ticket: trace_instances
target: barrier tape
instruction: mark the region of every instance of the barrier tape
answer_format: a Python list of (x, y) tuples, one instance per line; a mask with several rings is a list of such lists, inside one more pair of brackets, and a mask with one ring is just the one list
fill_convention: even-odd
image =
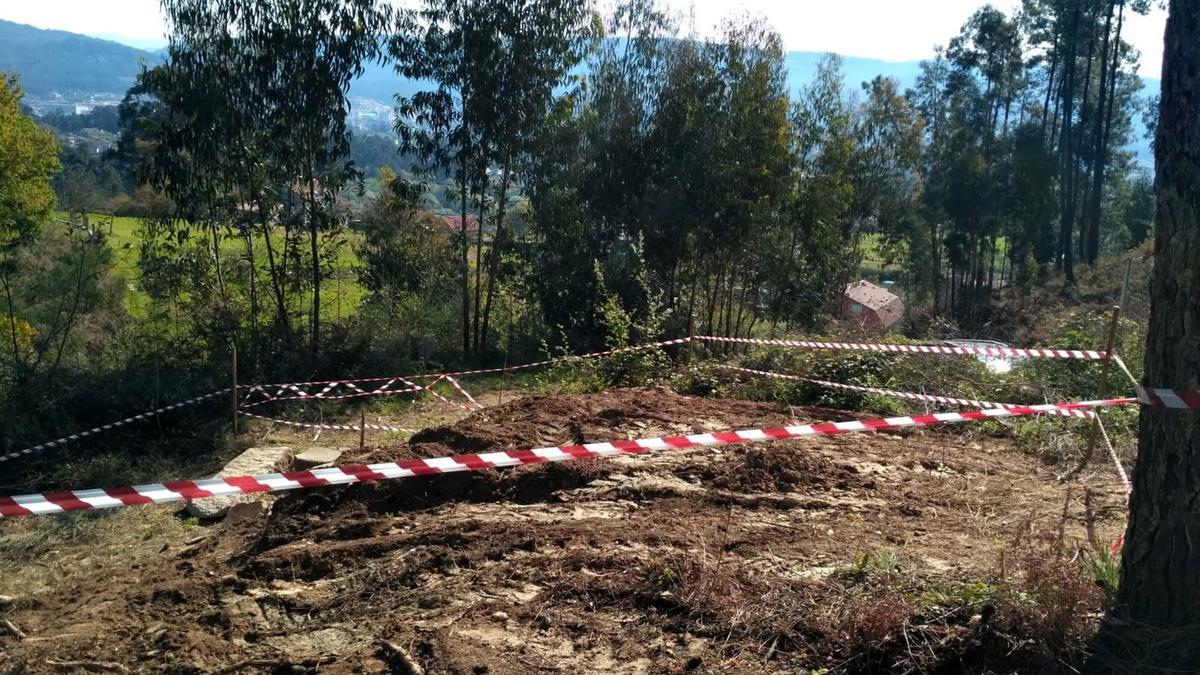
[(1137, 389), (1137, 395), (1139, 402), (1146, 405), (1171, 409), (1181, 409), (1200, 410), (1200, 391), (1195, 390), (1145, 387), (1138, 384)]
[(1130, 481), (1113, 444), (1110, 439), (1099, 415), (1095, 415), (1097, 425), (1110, 457), (1113, 462), (1120, 479), (1121, 483), (1127, 495), (1132, 493), (1132, 487)]
[[(579, 355), (567, 355), (528, 363), (499, 367), (409, 375), (403, 376), (410, 379), (420, 379), (450, 377), (500, 373), (533, 368), (552, 364), (603, 357), (623, 353), (635, 352), (653, 348), (685, 344), (691, 341), (691, 336), (613, 349)], [(350, 383), (368, 383), (397, 379), (393, 376), (380, 376), (376, 377), (358, 378), (343, 380), (330, 380), (258, 385), (262, 387), (274, 387), (305, 386)]]
[[(714, 364), (719, 368), (785, 380), (801, 381), (821, 386), (921, 401), (968, 407), (991, 408), (1025, 408), (1028, 404), (1014, 404), (923, 394), (834, 382), (722, 364)], [(1051, 410), (1046, 414), (1083, 418), (1091, 418), (1096, 414), (1087, 409)], [(1114, 405), (1133, 403), (1136, 399), (1128, 398), (1126, 399), (1112, 399)]]
[[(711, 336), (685, 337), (579, 355), (571, 355), (511, 366), (413, 375), (407, 378), (394, 376), (257, 385), (247, 387), (247, 408), (278, 400), (335, 399), (414, 393), (426, 389), (441, 400), (447, 400), (432, 390), (432, 386), (442, 379), (472, 375), (498, 373), (522, 370), (553, 364), (688, 343), (697, 340), (820, 349), (877, 351), (882, 352), (958, 354), (993, 356), (1103, 359), (1107, 353), (1090, 350), (1030, 349), (851, 343), (743, 338)], [(218, 391), (58, 439), (0, 456), (0, 463), (41, 450), (57, 446), (214, 397), (231, 391), (227, 388)], [(1148, 390), (1142, 402), (1150, 402), (1161, 392), (1160, 398), (1167, 407), (1200, 408), (1200, 392), (1176, 392), (1172, 390)], [(384, 382), (383, 386), (367, 391), (357, 383)], [(434, 382), (426, 387), (417, 386), (410, 380), (434, 378)], [(451, 384), (478, 407), (478, 403), (451, 378)], [(304, 391), (301, 387), (327, 385), (315, 394)], [(264, 394), (265, 400), (254, 402), (248, 401), (252, 394)], [(330, 394), (339, 387), (350, 389), (350, 394)], [(405, 384), (407, 388), (400, 390), (389, 389), (397, 383)], [(1193, 405), (1172, 405), (1176, 400)], [(288, 392), (294, 392), (296, 396), (284, 396)], [(270, 389), (277, 389), (274, 395), (268, 393)], [(1139, 387), (1139, 399), (1144, 394)]]
[(403, 461), (234, 477), (0, 497), (0, 518), (170, 502), (233, 494), (241, 494), (309, 488), (467, 471), (589, 458), (602, 458), (647, 452), (843, 434), (1041, 414), (1051, 411), (1111, 405), (1112, 401), (1085, 401), (1079, 402), (1037, 405), (1010, 409), (993, 409), (841, 422), (825, 422), (805, 425), (593, 443), (407, 460)]
[(280, 424), (296, 427), (329, 430), (359, 431), (372, 430), (396, 432), (415, 434), (419, 430), (377, 424), (353, 425), (300, 422), (278, 419), (239, 410), (239, 415), (245, 416)]
[[(334, 400), (373, 396), (395, 395), (419, 392), (426, 388), (400, 377), (391, 377), (381, 386), (368, 390), (361, 388), (353, 381), (342, 381), (330, 383), (318, 392), (312, 393), (303, 390), (304, 383), (293, 384), (289, 383), (276, 385), (256, 385), (249, 387), (243, 401), (247, 407), (260, 405), (276, 401), (303, 400), (317, 399), (324, 400)], [(353, 392), (345, 394), (330, 394), (343, 387)], [(262, 400), (254, 401), (250, 400), (256, 394), (263, 396)], [(398, 384), (406, 385), (405, 389), (391, 389)], [(270, 393), (269, 389), (276, 389), (275, 393)], [(284, 395), (292, 391), (296, 395)]]
[(231, 388), (226, 388), (176, 403), (84, 431), (79, 432), (57, 439), (6, 454), (0, 456), (0, 462), (8, 461), (20, 457), (42, 450), (58, 446), (135, 422), (146, 420), (159, 414), (172, 411), (204, 401), (212, 398), (230, 393)]
[(1112, 354), (1112, 360), (1127, 377), (1135, 389), (1139, 386), (1139, 383), (1118, 353), (1114, 351)]
[(813, 349), (865, 351), (903, 353), (923, 353), (969, 355), (1001, 357), (1050, 358), (1065, 358), (1099, 360), (1106, 358), (1107, 354), (1103, 351), (1089, 350), (1045, 348), (1017, 348), (965, 347), (936, 345), (880, 344), (771, 339), (763, 339), (711, 336), (695, 336), (696, 340), (719, 342)]
[(482, 409), (485, 407), (481, 404), (466, 391), (455, 378), (448, 375), (444, 377), (453, 387), (460, 394), (472, 405), (477, 409)]

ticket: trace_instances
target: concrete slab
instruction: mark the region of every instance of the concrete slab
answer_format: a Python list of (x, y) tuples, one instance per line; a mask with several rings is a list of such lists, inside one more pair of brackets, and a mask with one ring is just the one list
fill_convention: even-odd
[[(281, 446), (248, 449), (227, 463), (214, 477), (221, 477), (254, 475), (277, 472), (287, 468), (291, 465), (292, 452), (290, 448)], [(234, 505), (260, 502), (274, 498), (268, 492), (248, 495), (226, 495), (190, 501), (186, 509), (189, 514), (201, 519), (211, 520), (224, 517)]]
[(297, 469), (308, 469), (324, 465), (332, 465), (337, 463), (343, 454), (349, 451), (351, 448), (345, 448), (313, 447), (304, 450), (295, 455), (293, 466)]

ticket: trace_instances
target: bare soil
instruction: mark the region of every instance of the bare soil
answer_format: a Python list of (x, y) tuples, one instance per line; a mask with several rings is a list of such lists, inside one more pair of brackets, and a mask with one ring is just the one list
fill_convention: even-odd
[[(86, 547), (36, 561), (47, 569), (71, 566), (51, 583), (14, 588), (0, 580), (0, 591), (16, 597), (0, 614), (26, 635), (22, 641), (0, 630), (0, 673), (110, 672), (533, 673), (803, 672), (812, 669), (852, 672), (1006, 672), (1069, 668), (1070, 659), (1038, 650), (1072, 649), (1073, 622), (1093, 622), (1100, 607), (1096, 588), (1070, 573), (1072, 547), (1085, 537), (1085, 485), (1098, 540), (1111, 541), (1123, 526), (1124, 498), (1106, 474), (1068, 485), (1005, 441), (945, 429), (851, 435), (574, 462), (306, 491), (285, 496), (266, 509), (243, 509), (219, 524), (90, 542)], [(629, 389), (597, 394), (513, 399), (353, 459), (372, 461), (847, 418), (846, 412), (683, 396), (666, 389)], [(1070, 607), (1067, 619), (1034, 602), (1008, 605), (1001, 598), (1028, 597), (1029, 584)], [(163, 506), (112, 514), (131, 524), (175, 513)]]

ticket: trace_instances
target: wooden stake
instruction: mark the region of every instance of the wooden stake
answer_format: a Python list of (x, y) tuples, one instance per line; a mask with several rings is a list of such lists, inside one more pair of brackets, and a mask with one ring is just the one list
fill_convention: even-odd
[(689, 340), (686, 353), (686, 365), (691, 365), (693, 359), (693, 355), (695, 338), (695, 319), (693, 313), (689, 318), (688, 330)]
[(503, 394), (508, 385), (508, 376), (507, 367), (511, 352), (513, 331), (512, 326), (512, 321), (510, 315), (507, 328), (507, 342), (502, 370), (502, 387), (499, 393), (497, 405), (503, 404)]
[(360, 455), (363, 453), (365, 445), (365, 412), (360, 412), (360, 418), (359, 451)]
[[(1128, 288), (1131, 269), (1132, 259), (1127, 259), (1124, 274), (1122, 288), (1118, 302), (1113, 308), (1107, 338), (1105, 357), (1101, 363), (1101, 371), (1098, 384), (1098, 398), (1103, 399), (1108, 396), (1108, 380), (1121, 312)], [(1089, 463), (1094, 451), (1098, 436), (1099, 426), (1098, 412), (1093, 418), (1090, 428), (1087, 449), (1080, 462), (1069, 475), (1073, 477), (1081, 472)]]
[(238, 388), (238, 376), (237, 353), (236, 344), (232, 347), (231, 370), (232, 390), (231, 394), (232, 416), (232, 426), (234, 437), (238, 432), (238, 417), (239, 411)]

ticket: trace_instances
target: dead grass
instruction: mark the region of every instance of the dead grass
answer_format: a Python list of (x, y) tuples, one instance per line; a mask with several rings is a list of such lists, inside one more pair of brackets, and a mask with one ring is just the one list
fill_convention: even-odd
[(96, 570), (129, 564), (134, 560), (156, 556), (168, 547), (202, 532), (194, 519), (180, 517), (178, 506), (146, 506), (133, 509), (106, 510), (44, 517), (11, 519), (0, 522), (0, 594), (18, 597), (54, 592), (82, 578), (94, 575)]

